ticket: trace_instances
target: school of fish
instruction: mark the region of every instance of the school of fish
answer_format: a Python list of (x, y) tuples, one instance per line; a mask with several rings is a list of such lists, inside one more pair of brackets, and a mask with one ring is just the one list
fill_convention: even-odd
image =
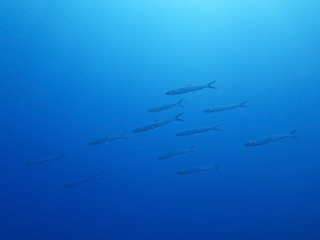
[[(295, 135), (297, 130), (287, 133), (282, 133), (259, 138), (258, 139), (249, 141), (243, 145), (247, 147), (251, 147), (263, 145), (290, 138), (299, 140)], [(163, 120), (156, 120), (150, 123), (142, 125), (131, 131), (135, 134), (153, 130), (176, 121), (181, 122), (185, 120), (180, 117), (184, 114), (182, 113)], [(195, 86), (188, 86), (174, 89), (166, 92), (166, 95), (176, 95), (185, 94), (206, 89), (218, 89), (212, 85), (216, 82), (214, 81), (207, 84)], [(206, 166), (200, 165), (181, 170), (176, 173), (179, 175), (187, 175), (204, 172), (213, 171), (220, 173), (219, 164), (212, 164), (214, 165)], [(206, 133), (210, 131), (221, 131), (220, 127), (223, 125), (219, 124), (214, 126), (200, 127), (195, 128), (182, 131), (175, 134), (178, 137), (196, 135)], [(127, 130), (119, 135), (113, 136), (104, 136), (93, 140), (88, 143), (89, 146), (95, 146), (105, 144), (119, 140), (127, 140)], [(194, 153), (195, 144), (190, 147), (183, 149), (177, 149), (164, 153), (156, 158), (159, 160), (165, 160), (181, 156), (187, 154)], [(236, 104), (227, 104), (210, 107), (204, 110), (203, 113), (214, 113), (226, 111), (238, 108), (246, 108), (247, 101)], [(64, 185), (63, 188), (71, 188), (83, 185), (98, 179), (102, 179), (103, 171), (100, 171), (99, 173), (81, 180), (77, 180)], [(30, 161), (25, 164), (28, 166), (40, 165), (64, 159), (66, 151), (65, 151), (59, 155)], [(178, 101), (165, 104), (147, 109), (149, 113), (164, 111), (177, 107), (184, 108), (182, 104), (183, 98)]]

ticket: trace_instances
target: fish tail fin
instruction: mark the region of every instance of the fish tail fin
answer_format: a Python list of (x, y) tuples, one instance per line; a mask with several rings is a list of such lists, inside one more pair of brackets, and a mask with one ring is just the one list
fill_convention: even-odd
[(295, 140), (300, 141), (300, 139), (296, 137), (295, 133), (297, 132), (297, 129), (295, 130), (291, 132), (290, 131), (290, 135), (289, 133), (290, 137), (294, 138)]
[(246, 102), (242, 102), (240, 105), (240, 107), (246, 107), (248, 106), (244, 105), (248, 103), (248, 101), (244, 101)]
[(183, 104), (182, 106), (181, 103), (184, 99), (181, 99), (181, 100), (177, 102), (177, 104), (179, 107), (184, 108)]
[(104, 174), (104, 171), (100, 171), (95, 177), (98, 179), (103, 179), (102, 175)]
[(213, 84), (217, 81), (213, 81), (207, 84), (207, 88), (209, 88), (218, 89), (215, 87), (211, 85)]
[(32, 166), (35, 165), (35, 162), (33, 161), (28, 161), (30, 162), (26, 162), (27, 167), (28, 166)]
[(214, 169), (217, 173), (221, 174), (221, 172), (219, 168), (220, 164), (216, 164), (215, 166), (214, 164)]
[(183, 119), (179, 118), (182, 114), (183, 114), (185, 113), (181, 113), (175, 116), (175, 121), (185, 121)]
[(127, 131), (125, 131), (119, 136), (124, 139), (128, 139), (129, 138), (125, 136), (127, 133)]
[(195, 146), (195, 144), (193, 144), (190, 148), (190, 152), (195, 152), (194, 148)]
[(217, 125), (213, 127), (214, 130), (219, 131), (224, 131), (219, 128), (219, 127), (223, 125), (224, 124), (219, 124), (221, 125)]
[(67, 151), (66, 149), (65, 151), (60, 154), (60, 158), (64, 158)]

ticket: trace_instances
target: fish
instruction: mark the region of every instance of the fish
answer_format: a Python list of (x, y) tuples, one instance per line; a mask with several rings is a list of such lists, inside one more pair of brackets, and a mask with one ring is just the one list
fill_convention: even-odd
[(103, 176), (104, 171), (99, 172), (97, 175), (81, 180), (77, 181), (67, 184), (64, 185), (63, 188), (71, 188), (86, 184), (87, 183), (97, 179), (102, 179), (102, 174)]
[(220, 131), (222, 130), (218, 128), (223, 125), (221, 124), (222, 125), (217, 125), (213, 127), (197, 128), (192, 129), (183, 131), (181, 132), (176, 133), (176, 136), (181, 136), (196, 135), (200, 133), (202, 133), (214, 130), (216, 131)]
[(51, 162), (52, 162), (65, 158), (65, 155), (66, 151), (64, 151), (64, 152), (57, 156), (52, 156), (36, 160), (30, 161), (26, 163), (27, 166), (31, 166), (45, 164)]
[(92, 146), (102, 144), (107, 144), (113, 141), (120, 139), (128, 139), (128, 138), (124, 136), (127, 134), (127, 131), (123, 132), (120, 136), (106, 136), (92, 141), (87, 144), (90, 146)]
[(200, 90), (206, 88), (216, 89), (217, 88), (211, 85), (217, 81), (213, 81), (205, 85), (196, 86), (192, 86), (192, 85), (176, 89), (166, 92), (166, 95), (175, 95), (188, 93)]
[(151, 112), (157, 112), (167, 110), (172, 108), (178, 106), (182, 108), (183, 108), (185, 107), (181, 105), (181, 103), (183, 100), (183, 99), (177, 102), (178, 103), (166, 104), (162, 105), (162, 106), (151, 108), (146, 111)]
[(162, 160), (174, 157), (180, 155), (188, 153), (194, 152), (194, 145), (189, 148), (187, 149), (181, 149), (166, 153), (158, 157), (157, 159)]
[(174, 121), (183, 121), (185, 120), (178, 118), (184, 113), (181, 113), (179, 114), (173, 118), (162, 120), (161, 121), (157, 120), (150, 124), (145, 125), (137, 128), (132, 131), (132, 132), (137, 133), (146, 131), (150, 130), (155, 129), (162, 126)]
[(220, 112), (233, 109), (235, 108), (246, 107), (248, 106), (244, 105), (248, 102), (243, 102), (239, 104), (231, 104), (227, 105), (227, 104), (215, 107), (211, 107), (203, 111), (205, 113), (209, 113)]
[(247, 142), (247, 143), (244, 145), (249, 147), (252, 146), (257, 146), (265, 144), (268, 144), (277, 141), (282, 140), (286, 138), (293, 138), (299, 141), (295, 134), (297, 130), (295, 130), (287, 134), (280, 134), (269, 136), (259, 139), (252, 141)]
[(205, 172), (214, 170), (215, 171), (219, 173), (221, 173), (218, 167), (219, 167), (219, 164), (212, 166), (200, 166), (192, 168), (182, 170), (178, 171), (178, 174), (181, 175), (185, 175), (197, 173)]

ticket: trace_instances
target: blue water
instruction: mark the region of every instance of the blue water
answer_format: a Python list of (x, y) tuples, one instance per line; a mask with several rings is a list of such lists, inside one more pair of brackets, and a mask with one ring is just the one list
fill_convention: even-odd
[[(320, 46), (319, 42), (320, 2), (315, 0), (226, 1), (184, 0), (91, 1), (87, 0), (23, 1), (0, 1), (0, 139), (0, 239), (7, 240), (29, 239), (36, 240), (128, 239), (239, 240), (319, 240), (320, 161), (319, 141), (320, 127)], [(274, 134), (292, 132), (296, 128), (299, 141), (289, 138), (271, 144), (255, 147), (244, 147), (245, 142)], [(182, 111), (185, 122), (174, 122), (157, 129), (141, 133), (132, 133), (133, 129), (145, 124), (175, 116)], [(217, 89), (209, 89), (178, 96), (167, 96), (164, 92), (191, 84), (202, 85), (214, 81)], [(176, 137), (174, 133), (196, 127), (208, 127), (223, 123), (219, 132), (215, 131), (187, 137)], [(239, 103), (248, 100), (248, 107), (219, 113), (203, 114), (203, 110), (211, 106)], [(128, 140), (120, 140), (99, 146), (87, 146), (90, 141), (108, 135), (117, 135), (128, 130)], [(205, 165), (219, 164), (220, 174), (214, 171), (188, 175), (177, 175), (180, 170)], [(160, 161), (156, 159), (159, 155), (177, 149), (187, 148), (194, 144), (196, 152)], [(150, 113), (145, 110), (166, 103), (172, 103), (184, 98), (184, 109), (177, 107), (160, 113)], [(67, 150), (65, 159), (36, 166), (26, 166), (27, 162), (58, 154)], [(103, 180), (96, 179), (80, 186), (68, 189), (62, 188), (66, 184), (93, 176), (104, 170)]]

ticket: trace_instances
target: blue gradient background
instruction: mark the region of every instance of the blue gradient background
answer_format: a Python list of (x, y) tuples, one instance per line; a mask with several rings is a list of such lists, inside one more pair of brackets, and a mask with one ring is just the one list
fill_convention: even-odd
[[(273, 240), (320, 240), (320, 206), (320, 174), (319, 127), (320, 115), (320, 30), (320, 2), (315, 0), (293, 1), (181, 0), (91, 1), (87, 0), (25, 1), (0, 1), (0, 190), (0, 238), (5, 240), (28, 239), (39, 240), (130, 239)], [(292, 139), (254, 148), (247, 148), (242, 145), (249, 140), (277, 133), (288, 133), (296, 128), (300, 143)], [(132, 129), (155, 120), (174, 116), (183, 110), (185, 122), (176, 122), (153, 131), (137, 134), (130, 133)], [(217, 90), (208, 89), (181, 96), (165, 96), (166, 91), (189, 84), (200, 85), (216, 80)], [(211, 126), (222, 123), (224, 132), (214, 132), (182, 138), (174, 137), (175, 132), (199, 126)], [(87, 142), (105, 135), (116, 135), (126, 130), (130, 131), (129, 140), (89, 148)], [(221, 174), (210, 172), (180, 177), (175, 173), (183, 168), (220, 163)], [(248, 108), (213, 114), (203, 114), (202, 110), (210, 106), (248, 101)], [(160, 154), (174, 149), (190, 147), (194, 143), (197, 153), (161, 161), (155, 160)], [(105, 170), (104, 181), (94, 181), (74, 189), (62, 189), (63, 184), (94, 175), (101, 170)], [(41, 166), (26, 167), (27, 161), (58, 154), (67, 149), (66, 159)], [(162, 113), (147, 113), (146, 109), (164, 103), (174, 102), (184, 97), (185, 110), (176, 108)]]

